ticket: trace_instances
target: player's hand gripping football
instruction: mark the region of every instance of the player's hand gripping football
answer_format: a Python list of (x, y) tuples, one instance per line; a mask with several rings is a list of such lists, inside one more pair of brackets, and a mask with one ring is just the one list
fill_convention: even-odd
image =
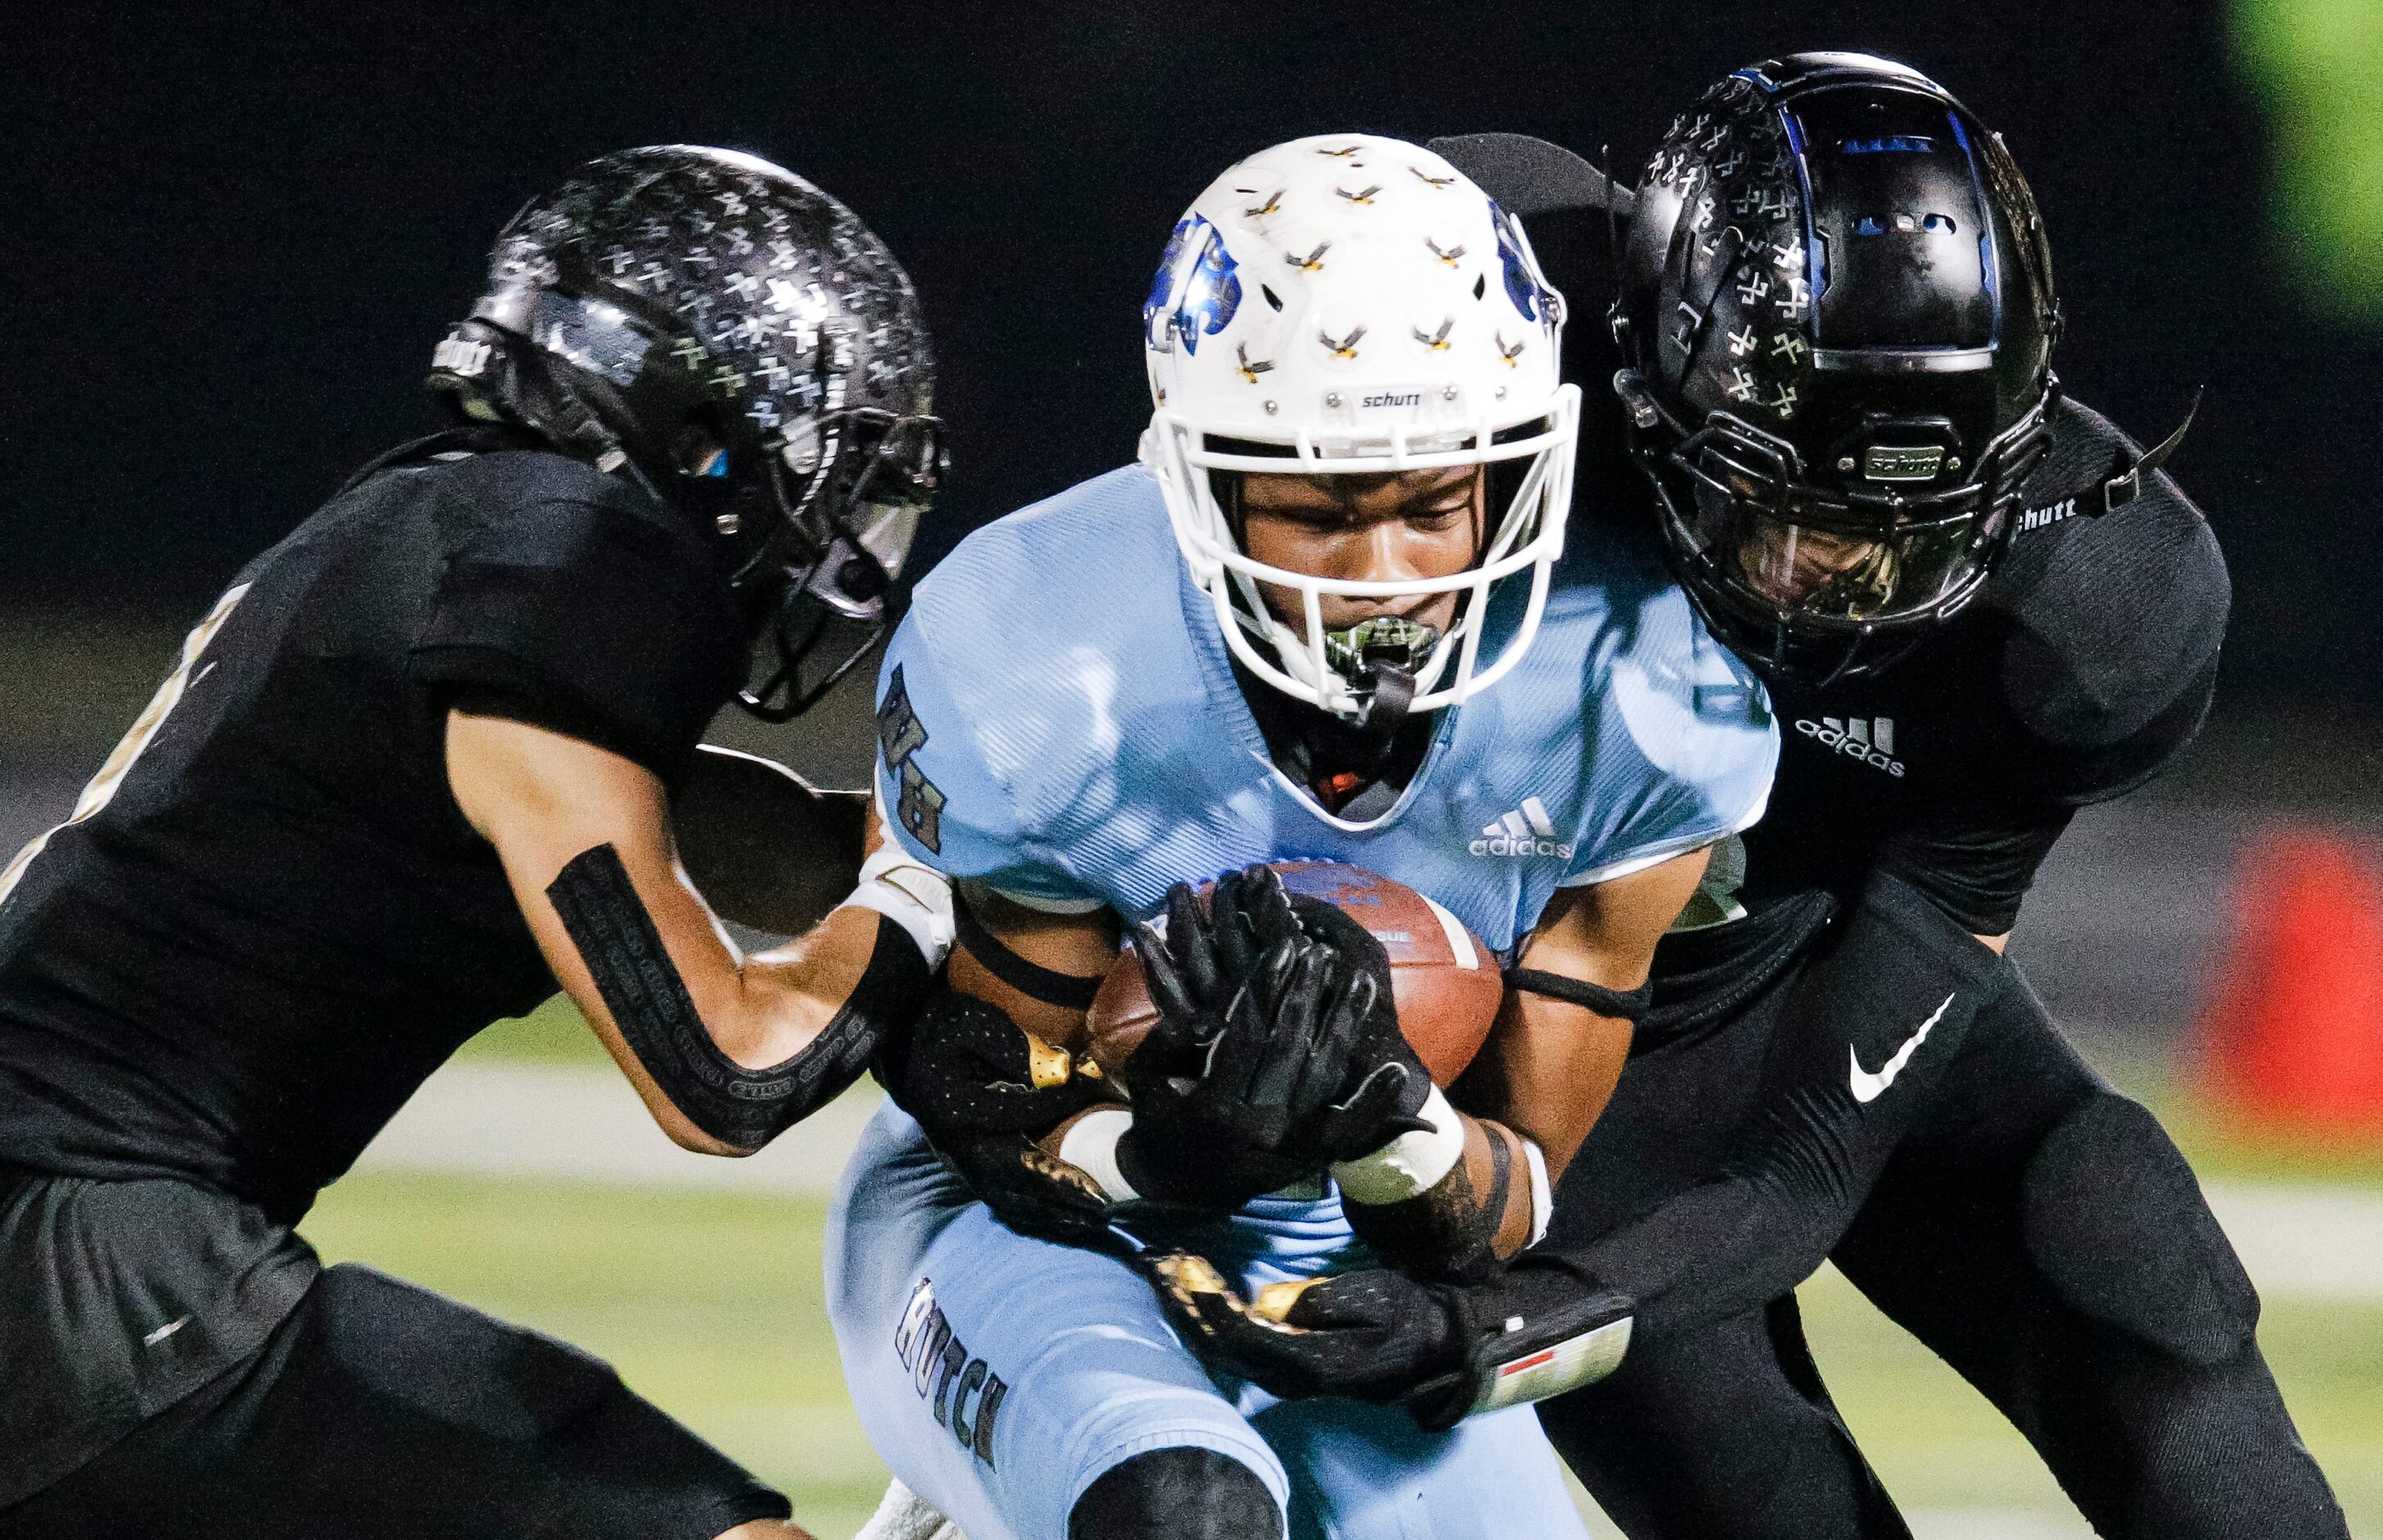
[(1207, 1260), (1179, 1251), (1142, 1259), (1173, 1322), (1196, 1351), (1285, 1398), (1327, 1394), (1403, 1407), (1424, 1431), (1445, 1431), (1473, 1413), (1540, 1399), (1601, 1378), (1619, 1364), (1629, 1340), (1633, 1301), (1559, 1266), (1521, 1266), (1473, 1286), (1423, 1284), (1394, 1271), (1377, 1269), (1268, 1286), (1244, 1300)]
[(1114, 1239), (1108, 1228), (1109, 1199), (1093, 1177), (1037, 1146), (1035, 1139), (1108, 1094), (1099, 1080), (1072, 1073), (1068, 1056), (1023, 1032), (999, 1007), (946, 989), (932, 998), (902, 1047), (883, 1067), (888, 1090), (1002, 1223), (1019, 1233), (1068, 1244), (1105, 1249)]
[(1421, 1123), (1413, 1116), (1430, 1088), (1427, 1075), (1399, 1032), (1386, 957), (1375, 938), (1332, 906), (1289, 895), (1274, 870), (1259, 865), (1219, 879), (1204, 913), (1187, 883), (1169, 889), (1167, 930), (1139, 926), (1135, 944), (1158, 1018), (1120, 1072), (1135, 1105), (1135, 1127), (1123, 1152), (1146, 1195), (1161, 1201), (1229, 1206), (1371, 1151)]
[(1375, 1007), (1360, 1022), (1340, 1096), (1314, 1129), (1313, 1143), (1328, 1163), (1352, 1159), (1374, 1152), (1401, 1134), (1428, 1127), (1418, 1115), (1433, 1086), (1430, 1075), (1400, 1028), (1390, 962), (1381, 942), (1351, 914), (1332, 903), (1289, 892), (1276, 869), (1261, 865), (1244, 869), (1232, 899), (1253, 927), (1279, 928), (1288, 916), (1307, 938), (1327, 947), (1375, 983)]
[(1377, 1046), (1384, 1032), (1398, 1036), (1381, 970), (1364, 968), (1306, 933), (1273, 873), (1261, 868), (1222, 879), (1204, 916), (1185, 884), (1169, 891), (1167, 932), (1140, 927), (1136, 943), (1158, 1018), (1120, 1071), (1134, 1105), (1135, 1122), (1118, 1150), (1124, 1171), (1139, 1190), (1156, 1201), (1226, 1208), (1316, 1172), (1334, 1161), (1369, 1151), (1413, 1125), (1401, 1115), (1410, 1077), (1403, 1066), (1383, 1063)]

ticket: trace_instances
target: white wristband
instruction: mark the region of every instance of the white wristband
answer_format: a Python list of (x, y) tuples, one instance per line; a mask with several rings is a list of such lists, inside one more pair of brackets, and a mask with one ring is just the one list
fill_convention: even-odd
[(1419, 1115), (1433, 1126), (1427, 1130), (1404, 1133), (1368, 1155), (1334, 1164), (1331, 1170), (1345, 1198), (1356, 1203), (1379, 1206), (1401, 1201), (1420, 1194), (1441, 1181), (1463, 1157), (1465, 1140), (1463, 1124), (1437, 1086), (1432, 1088)]
[(1536, 1141), (1525, 1137), (1521, 1140), (1529, 1170), (1531, 1206), (1531, 1225), (1526, 1246), (1537, 1244), (1545, 1237), (1550, 1222), (1552, 1203), (1551, 1187), (1543, 1152)]
[(942, 966), (954, 942), (956, 932), (953, 893), (949, 878), (910, 856), (897, 842), (889, 837), (863, 864), (858, 887), (840, 905), (876, 911), (903, 928), (917, 943), (931, 971)]
[(1135, 1201), (1141, 1196), (1123, 1175), (1118, 1163), (1117, 1146), (1124, 1134), (1132, 1127), (1133, 1117), (1129, 1108), (1097, 1108), (1081, 1115), (1064, 1133), (1057, 1153), (1060, 1159), (1083, 1170), (1105, 1191), (1113, 1202)]

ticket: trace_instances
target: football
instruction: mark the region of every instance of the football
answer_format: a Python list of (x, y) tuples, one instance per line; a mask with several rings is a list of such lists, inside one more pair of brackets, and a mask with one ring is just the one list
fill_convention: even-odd
[[(1412, 888), (1355, 866), (1329, 862), (1273, 862), (1288, 891), (1332, 904), (1355, 918), (1382, 944), (1390, 960), (1393, 992), (1402, 1031), (1436, 1082), (1445, 1088), (1469, 1066), (1490, 1032), (1504, 992), (1496, 955), (1449, 910)], [(1137, 954), (1130, 940), (1097, 992), (1087, 1023), (1088, 1053), (1111, 1076), (1140, 1042), (1156, 1016)]]

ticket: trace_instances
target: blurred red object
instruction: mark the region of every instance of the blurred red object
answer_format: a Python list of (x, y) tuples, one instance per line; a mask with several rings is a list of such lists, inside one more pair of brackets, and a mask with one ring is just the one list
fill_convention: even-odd
[(2200, 1031), (2202, 1090), (2218, 1110), (2231, 1118), (2284, 1131), (2383, 1139), (2383, 869), (2367, 842), (2320, 829), (2267, 832), (2247, 844), (2236, 870), (2232, 932)]

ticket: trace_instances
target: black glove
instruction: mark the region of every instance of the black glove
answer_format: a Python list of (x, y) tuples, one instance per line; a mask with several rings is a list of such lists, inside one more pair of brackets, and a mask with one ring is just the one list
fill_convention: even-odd
[(1069, 1244), (1107, 1249), (1112, 1245), (1106, 1196), (1090, 1175), (1040, 1149), (1034, 1141), (1078, 1112), (1111, 1097), (1103, 1082), (1072, 1072), (1065, 1055), (1030, 1038), (1000, 1007), (942, 985), (929, 999), (906, 1040), (889, 1053), (880, 1074), (895, 1103), (919, 1122), (932, 1142), (1000, 1221), (1019, 1233)]
[(1633, 1302), (1561, 1267), (1525, 1264), (1474, 1287), (1426, 1285), (1385, 1269), (1268, 1287), (1245, 1302), (1204, 1259), (1180, 1251), (1143, 1261), (1171, 1317), (1196, 1350), (1286, 1398), (1326, 1394), (1403, 1406), (1424, 1431), (1446, 1431), (1473, 1412), (1545, 1398), (1602, 1377), (1619, 1364), (1629, 1336)]
[[(1204, 913), (1188, 883), (1167, 892), (1168, 929), (1137, 928), (1136, 945), (1158, 1018), (1121, 1072), (1136, 1105), (1136, 1131), (1128, 1140), (1129, 1177), (1154, 1200), (1226, 1206), (1378, 1149), (1401, 1133), (1428, 1127), (1418, 1115), (1431, 1083), (1398, 1029), (1387, 955), (1371, 933), (1333, 906), (1288, 893), (1271, 868), (1253, 866), (1220, 878)], [(1299, 973), (1297, 958), (1320, 954), (1319, 961)], [(1236, 1007), (1247, 1014), (1228, 1041)]]
[(1394, 1402), (1423, 1383), (1449, 1374), (1463, 1361), (1456, 1323), (1444, 1300), (1446, 1289), (1415, 1282), (1399, 1272), (1371, 1270), (1267, 1287), (1252, 1301), (1243, 1300), (1203, 1257), (1179, 1252), (1153, 1258), (1145, 1263), (1171, 1318), (1197, 1352), (1286, 1398), (1331, 1394), (1377, 1403)]
[(1110, 1227), (1113, 1207), (1107, 1195), (1089, 1174), (1045, 1151), (1022, 1134), (958, 1135), (953, 1143), (937, 1140), (937, 1148), (999, 1222), (1020, 1235), (1079, 1248), (1126, 1254), (1123, 1242)]
[[(1228, 1208), (1319, 1171), (1335, 1157), (1330, 1140), (1354, 1116), (1370, 1131), (1389, 1115), (1390, 1086), (1352, 1109), (1336, 1108), (1333, 1100), (1346, 1078), (1348, 1058), (1377, 997), (1370, 977), (1352, 974), (1325, 948), (1301, 940), (1278, 944), (1220, 1008), (1198, 996), (1173, 967), (1154, 933), (1144, 931), (1145, 969), (1160, 1016), (1148, 1038), (1119, 1071), (1132, 1100), (1135, 1122), (1117, 1147), (1121, 1171), (1143, 1196), (1161, 1202)], [(1191, 1059), (1193, 1074), (1163, 1073)]]
[[(1324, 900), (1289, 892), (1272, 868), (1254, 865), (1218, 881), (1214, 905), (1229, 908), (1253, 934), (1278, 936), (1288, 921), (1309, 940), (1330, 948), (1345, 964), (1373, 979), (1377, 994), (1351, 1053), (1347, 1078), (1336, 1101), (1340, 1126), (1330, 1138), (1338, 1151), (1333, 1160), (1354, 1158), (1377, 1149), (1401, 1133), (1429, 1127), (1417, 1116), (1431, 1089), (1430, 1076), (1399, 1029), (1389, 958), (1380, 941), (1347, 911)], [(1388, 1112), (1370, 1125), (1353, 1115), (1358, 1107), (1388, 1107)]]

